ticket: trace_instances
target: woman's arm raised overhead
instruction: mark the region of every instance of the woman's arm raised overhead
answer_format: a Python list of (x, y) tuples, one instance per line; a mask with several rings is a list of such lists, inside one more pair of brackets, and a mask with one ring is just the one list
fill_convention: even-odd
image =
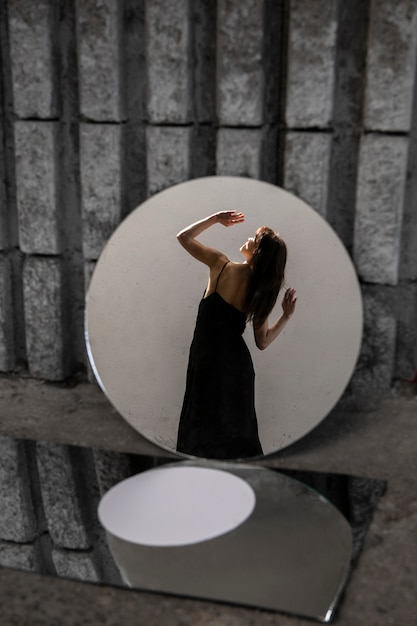
[(282, 301), (283, 314), (273, 323), (271, 327), (268, 326), (268, 318), (260, 325), (256, 325), (256, 320), (254, 320), (254, 329), (255, 343), (260, 350), (266, 349), (279, 335), (289, 320), (295, 309), (297, 298), (295, 289), (289, 288), (286, 291)]
[(227, 259), (223, 253), (196, 240), (196, 237), (214, 224), (219, 223), (227, 227), (244, 221), (244, 214), (234, 211), (221, 211), (194, 223), (184, 229), (177, 234), (177, 238), (180, 244), (195, 258), (212, 268), (221, 259)]

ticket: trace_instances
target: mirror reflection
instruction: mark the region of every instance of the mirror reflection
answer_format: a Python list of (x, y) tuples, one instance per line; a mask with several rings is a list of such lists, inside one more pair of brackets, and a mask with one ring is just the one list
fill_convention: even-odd
[(177, 451), (196, 456), (220, 459), (231, 459), (262, 456), (262, 447), (259, 439), (254, 397), (254, 370), (251, 355), (242, 336), (248, 319), (252, 321), (256, 346), (261, 350), (267, 348), (279, 335), (293, 314), (296, 303), (296, 290), (288, 287), (282, 300), (282, 313), (271, 326), (268, 317), (274, 307), (283, 282), (288, 249), (283, 239), (270, 228), (262, 226), (239, 248), (245, 260), (233, 263), (224, 253), (201, 242), (196, 237), (217, 223), (229, 228), (244, 221), (244, 214), (236, 211), (223, 211), (211, 215), (183, 229), (177, 236), (178, 241), (192, 257), (206, 265), (209, 270), (208, 285), (200, 303), (188, 363), (185, 394), (179, 422)]
[[(339, 534), (330, 536), (329, 527), (341, 527), (345, 538), (344, 522), (332, 521), (331, 505), (320, 506), (320, 494), (342, 513), (352, 529), (353, 547), (350, 564), (351, 572), (359, 556), (374, 509), (384, 491), (385, 481), (347, 475), (265, 469), (242, 465), (216, 464), (216, 468), (234, 475), (251, 487), (256, 495), (256, 504), (248, 519), (232, 532), (227, 532), (217, 539), (200, 542), (195, 549), (207, 558), (207, 569), (190, 552), (191, 546), (157, 549), (147, 546), (142, 554), (147, 560), (134, 560), (135, 552), (130, 541), (125, 545), (112, 539), (110, 548), (97, 514), (100, 499), (127, 478), (145, 475), (150, 468), (181, 467), (185, 462), (172, 464), (171, 460), (83, 447), (0, 437), (0, 447), (5, 458), (21, 459), (18, 464), (10, 462), (3, 464), (3, 482), (7, 488), (0, 506), (0, 566), (102, 584), (152, 589), (159, 561), (164, 567), (162, 575), (167, 584), (166, 591), (183, 584), (180, 594), (199, 596), (198, 583), (205, 587), (209, 580), (213, 595), (221, 587), (230, 600), (248, 605), (245, 588), (241, 584), (240, 572), (246, 572), (246, 581), (258, 577), (258, 582), (251, 585), (251, 603), (265, 601), (264, 591), (273, 588), (279, 578), (282, 553), (286, 555), (288, 566), (296, 573), (296, 565), (310, 559), (311, 567), (317, 566), (317, 580), (325, 580), (331, 564), (343, 556)], [(293, 587), (291, 603), (293, 611), (319, 617), (311, 609), (328, 597), (329, 587), (326, 583), (323, 595), (313, 596), (301, 587)], [(219, 558), (223, 560), (224, 568), (211, 576), (208, 570), (214, 571)], [(260, 538), (259, 528), (268, 534), (255, 551), (253, 547)], [(275, 603), (275, 610), (286, 610), (289, 602), (289, 595), (280, 606)], [(233, 570), (232, 558), (242, 558), (242, 567)], [(271, 548), (277, 557), (264, 568)], [(332, 575), (329, 582), (333, 589), (338, 587), (338, 579)], [(297, 528), (303, 535), (303, 542), (296, 541)], [(127, 559), (122, 566), (115, 562), (114, 558)], [(306, 498), (313, 506), (306, 512)], [(312, 540), (313, 535), (320, 538), (320, 545)], [(306, 577), (307, 591), (313, 589)], [(222, 550), (213, 552), (214, 543)], [(286, 584), (291, 582), (287, 572), (285, 576)], [(272, 593), (274, 600), (283, 594)], [(189, 508), (190, 515), (194, 512), (191, 501)], [(129, 502), (136, 502), (129, 494)]]
[[(140, 538), (132, 542), (132, 534), (126, 526), (126, 517), (133, 516), (137, 501), (142, 499), (144, 473), (120, 483), (104, 496), (102, 503), (108, 500), (113, 505), (105, 516), (101, 510), (100, 519), (106, 529), (109, 546), (124, 580), (131, 586), (200, 598), (241, 604), (245, 606), (289, 612), (326, 622), (330, 621), (336, 602), (347, 579), (352, 550), (352, 531), (346, 520), (328, 501), (305, 485), (280, 473), (259, 467), (239, 464), (212, 464), (204, 469), (209, 473), (217, 473), (222, 466), (224, 474), (239, 479), (254, 491), (256, 502), (251, 514), (231, 532), (225, 532), (213, 538), (179, 546), (150, 546)], [(192, 461), (177, 462), (145, 473), (154, 482), (154, 475), (159, 475), (161, 484), (181, 498), (181, 481), (172, 481), (172, 475), (182, 471), (202, 470)], [(153, 500), (151, 508), (155, 515), (154, 525), (160, 523), (160, 492)], [(164, 517), (164, 524), (176, 524), (178, 511), (171, 508)], [(214, 483), (208, 492), (211, 502), (220, 494)], [(191, 517), (196, 514), (194, 502), (181, 513)], [(211, 507), (211, 515), (217, 518), (222, 507)]]
[[(181, 183), (150, 198), (129, 215), (109, 239), (96, 266), (87, 296), (86, 317), (86, 339), (90, 360), (98, 382), (118, 412), (148, 440), (170, 451), (217, 459), (254, 458), (280, 450), (308, 433), (326, 416), (340, 398), (353, 372), (361, 343), (362, 303), (356, 274), (346, 250), (327, 222), (304, 202), (279, 187), (251, 179), (232, 177), (209, 177)], [(250, 289), (259, 282), (250, 280), (253, 245), (280, 246), (275, 238), (286, 245), (288, 255), (282, 280), (284, 252), (265, 255), (280, 262), (272, 292), (265, 298), (266, 310), (255, 309)], [(201, 309), (216, 309), (210, 317), (218, 323), (218, 309), (230, 316), (228, 330), (215, 329), (216, 346), (211, 345), (207, 364), (198, 363), (199, 382), (187, 380), (187, 370), (194, 377), (193, 360), (200, 347), (192, 344), (195, 329), (200, 343), (200, 319), (196, 320), (200, 300)], [(191, 238), (187, 225), (200, 224), (213, 215), (234, 216), (233, 226), (225, 227), (218, 219), (206, 229)], [(212, 412), (218, 414), (220, 401), (226, 403), (223, 422), (210, 421)], [(182, 241), (204, 256), (197, 260), (178, 243), (176, 233)], [(283, 286), (271, 311), (279, 282)], [(227, 390), (233, 388), (222, 400), (217, 392)], [(280, 335), (262, 351), (265, 346), (278, 330)], [(239, 337), (247, 320), (243, 338)], [(272, 230), (258, 230), (264, 225)], [(208, 371), (213, 379), (208, 383)]]

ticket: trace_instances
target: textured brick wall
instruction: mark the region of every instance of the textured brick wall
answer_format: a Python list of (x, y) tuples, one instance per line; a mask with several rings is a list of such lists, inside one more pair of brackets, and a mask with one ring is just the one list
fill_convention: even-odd
[(366, 316), (363, 349), (350, 392), (377, 396), (390, 388), (393, 378), (411, 376), (417, 364), (417, 159), (416, 72), (417, 4), (412, 0), (244, 0), (193, 0), (76, 0), (37, 0), (0, 0), (1, 123), (0, 192), (0, 372), (27, 367), (32, 375), (50, 380), (62, 380), (86, 362), (83, 340), (83, 306), (85, 290), (101, 249), (121, 219), (150, 194), (192, 177), (216, 174), (250, 176), (281, 185), (307, 201), (331, 223), (351, 253), (362, 284)]
[(8, 567), (96, 582), (103, 581), (112, 584), (121, 584), (121, 578), (109, 552), (104, 531), (97, 518), (97, 507), (100, 499), (111, 487), (127, 477), (154, 466), (158, 462), (149, 457), (140, 457), (95, 449), (0, 437), (0, 500), (2, 504), (0, 514), (0, 566)]

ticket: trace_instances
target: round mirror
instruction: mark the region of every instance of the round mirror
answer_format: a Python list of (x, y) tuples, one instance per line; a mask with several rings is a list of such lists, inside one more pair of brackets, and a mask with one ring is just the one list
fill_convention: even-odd
[(207, 285), (208, 267), (191, 256), (178, 243), (176, 234), (188, 225), (216, 212), (233, 210), (244, 213), (245, 221), (227, 229), (217, 223), (198, 236), (199, 241), (224, 253), (233, 262), (243, 262), (240, 247), (261, 226), (269, 226), (285, 240), (288, 252), (284, 286), (269, 319), (271, 323), (281, 315), (281, 302), (286, 286), (297, 290), (297, 305), (294, 313), (282, 332), (266, 350), (258, 350), (254, 342), (252, 324), (247, 322), (244, 338), (251, 354), (255, 373), (255, 405), (259, 437), (264, 455), (282, 449), (306, 434), (324, 418), (340, 398), (352, 374), (360, 348), (362, 328), (362, 304), (359, 286), (352, 263), (342, 243), (327, 222), (315, 211), (295, 196), (272, 184), (239, 177), (208, 177), (182, 183), (153, 196), (132, 212), (116, 230), (106, 245), (96, 266), (87, 297), (86, 336), (89, 357), (98, 382), (118, 412), (147, 439), (170, 451), (176, 451), (178, 427), (185, 392), (188, 360), (199, 304)]

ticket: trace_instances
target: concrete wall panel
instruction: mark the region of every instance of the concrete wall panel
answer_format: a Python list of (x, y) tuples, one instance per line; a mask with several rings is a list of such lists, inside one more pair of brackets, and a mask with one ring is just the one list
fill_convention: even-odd
[(23, 457), (19, 442), (7, 437), (0, 437), (0, 500), (2, 504), (2, 515), (0, 515), (0, 538), (5, 541), (22, 542), (28, 542), (33, 540), (37, 533), (35, 517), (31, 499), (30, 499)]
[(168, 187), (177, 183), (182, 182), (190, 178), (192, 129), (188, 127), (149, 126), (147, 130), (147, 180), (148, 194), (151, 195)]
[(257, 129), (239, 129), (223, 128), (218, 131), (217, 140), (217, 153), (216, 157), (217, 165), (217, 175), (231, 176), (244, 176), (256, 178), (260, 178), (261, 164), (262, 132)]
[(64, 281), (62, 260), (58, 258), (30, 256), (26, 258), (23, 270), (23, 286), (26, 329), (26, 340), (29, 370), (33, 376), (53, 380), (60, 380), (68, 375), (67, 354), (68, 331), (64, 316)]
[(394, 2), (387, 0), (372, 0), (369, 32), (366, 79), (367, 84), (365, 103), (365, 127), (369, 129), (395, 131), (406, 131), (410, 129), (416, 58), (417, 32), (417, 6), (414, 0), (398, 0)]
[(122, 205), (121, 178), (121, 158), (120, 125), (112, 124), (84, 124), (80, 128), (82, 225), (83, 249), (85, 258), (93, 260), (97, 259), (104, 245), (120, 221)]
[(115, 485), (132, 475), (132, 472), (130, 462), (128, 455), (115, 452), (114, 451), (98, 450), (94, 450), (94, 457), (95, 467), (99, 488), (101, 497)]
[(78, 549), (86, 549), (91, 545), (87, 535), (80, 506), (75, 482), (71, 467), (71, 463), (67, 448), (62, 445), (41, 442), (37, 442), (37, 461), (43, 504), (49, 532), (55, 547)]
[(191, 121), (191, 75), (189, 54), (190, 46), (190, 37), (189, 0), (172, 0), (168, 3), (164, 0), (155, 0), (147, 3), (146, 10), (147, 51), (148, 93), (148, 115), (151, 123), (186, 123)]
[(304, 200), (324, 216), (326, 208), (328, 181), (329, 161), (331, 145), (331, 135), (327, 133), (297, 132), (288, 132), (286, 136), (284, 175), (284, 187)]
[(218, 4), (217, 27), (217, 70), (218, 82), (217, 113), (220, 124), (235, 126), (244, 125), (261, 125), (263, 121), (263, 102), (264, 76), (262, 62), (263, 38), (263, 2), (258, 0), (243, 0), (236, 2), (229, 0), (220, 0)]
[(98, 121), (120, 121), (124, 119), (123, 90), (121, 67), (120, 34), (120, 21), (119, 12), (121, 5), (117, 0), (103, 0), (99, 3), (94, 0), (78, 0), (76, 5), (77, 15), (77, 28), (80, 104), (80, 112), (87, 119)]
[(8, 3), (9, 15), (9, 30), (14, 102), (15, 111), (18, 117), (46, 119), (57, 116), (57, 92), (54, 47), (54, 38), (56, 34), (57, 18), (57, 5), (49, 0), (38, 0), (34, 3), (30, 0), (16, 0)]
[(58, 576), (88, 582), (100, 582), (101, 578), (96, 568), (93, 560), (90, 554), (86, 553), (72, 552), (65, 550), (54, 549), (52, 552), (52, 557)]
[(290, 0), (290, 11), (287, 76), (287, 89), (286, 122), (289, 127), (327, 127), (331, 121), (334, 83), (334, 69), (336, 30), (336, 3), (325, 0)]
[(56, 142), (57, 122), (51, 122), (23, 121), (15, 124), (16, 169), (17, 187), (17, 202), (19, 221), (19, 240), (21, 250), (28, 254), (56, 254), (60, 252), (62, 247), (60, 235), (60, 222), (59, 207), (57, 197), (57, 184), (56, 177), (57, 159)]
[(8, 543), (0, 541), (0, 566), (27, 571), (39, 571), (39, 567), (40, 565), (37, 559), (36, 551), (33, 544), (26, 544)]
[(360, 276), (367, 282), (394, 285), (398, 283), (398, 274), (400, 247), (400, 238), (406, 177), (408, 139), (404, 137), (396, 137), (372, 134), (363, 137), (360, 151), (354, 243), (354, 258)]

